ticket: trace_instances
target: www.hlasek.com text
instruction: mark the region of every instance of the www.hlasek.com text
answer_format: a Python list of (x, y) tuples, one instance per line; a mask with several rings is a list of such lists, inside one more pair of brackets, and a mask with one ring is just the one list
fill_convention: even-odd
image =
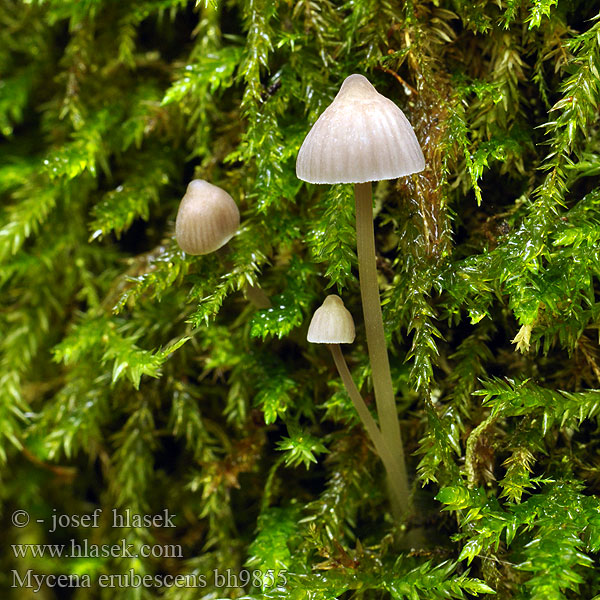
[(180, 544), (142, 544), (137, 547), (123, 538), (114, 544), (90, 544), (86, 538), (79, 543), (72, 539), (69, 544), (15, 544), (11, 545), (14, 556), (18, 558), (24, 558), (28, 557), (37, 558), (47, 557), (52, 558), (176, 558), (183, 558), (183, 550)]

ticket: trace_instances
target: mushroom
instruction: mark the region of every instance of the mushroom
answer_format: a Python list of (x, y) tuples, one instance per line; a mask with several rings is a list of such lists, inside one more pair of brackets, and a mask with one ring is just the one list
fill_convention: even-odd
[(226, 244), (234, 235), (240, 225), (240, 214), (233, 198), (224, 190), (203, 180), (196, 179), (190, 182), (180, 204), (176, 220), (176, 240), (181, 249), (192, 255), (202, 255), (212, 253)]
[(352, 343), (355, 338), (355, 328), (353, 319), (351, 314), (345, 307), (342, 300), (339, 296), (333, 294), (327, 296), (321, 307), (318, 308), (313, 315), (307, 334), (307, 341), (314, 343), (338, 344), (341, 343)]
[(378, 413), (383, 435), (389, 445), (403, 455), (402, 443), (391, 377), (378, 288), (372, 208), (372, 181), (395, 178), (421, 171), (425, 168), (424, 157), (411, 125), (402, 112), (392, 101), (379, 94), (364, 76), (354, 73), (344, 81), (334, 100), (319, 117), (303, 142), (297, 158), (296, 171), (298, 178), (311, 183), (355, 183), (357, 249), (361, 294), (368, 348)]
[[(226, 191), (219, 187), (200, 179), (195, 179), (188, 184), (186, 192), (181, 201), (176, 219), (176, 240), (181, 249), (191, 255), (203, 255), (212, 253), (222, 248), (233, 237), (240, 225), (240, 213), (234, 200)], [(258, 309), (265, 309), (271, 307), (271, 303), (267, 295), (258, 285), (247, 283), (245, 289), (247, 297)]]
[(310, 323), (307, 335), (307, 340), (312, 343), (327, 344), (332, 355), (338, 371), (347, 392), (374, 446), (377, 453), (381, 458), (388, 475), (393, 509), (399, 516), (408, 508), (408, 489), (404, 482), (406, 478), (403, 460), (398, 461), (369, 411), (351, 375), (339, 344), (343, 343), (348, 344), (353, 342), (355, 337), (355, 327), (351, 313), (346, 309), (341, 298), (336, 295), (328, 295), (323, 303), (314, 313)]
[(425, 168), (423, 153), (409, 122), (399, 107), (393, 102), (377, 92), (367, 78), (359, 74), (353, 74), (346, 78), (334, 100), (319, 117), (306, 137), (297, 156), (296, 171), (298, 178), (313, 183), (329, 184), (340, 183), (364, 183), (380, 180), (391, 179), (421, 171)]

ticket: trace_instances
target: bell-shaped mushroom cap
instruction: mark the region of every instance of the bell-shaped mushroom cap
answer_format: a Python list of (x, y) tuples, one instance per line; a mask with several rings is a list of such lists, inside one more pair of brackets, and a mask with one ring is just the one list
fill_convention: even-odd
[(423, 170), (425, 166), (423, 154), (411, 125), (401, 110), (390, 100), (377, 92), (370, 82), (362, 75), (354, 74), (345, 79), (335, 99), (320, 116), (304, 140), (297, 157), (296, 172), (298, 178), (313, 183), (359, 183), (396, 178)]
[(176, 220), (176, 239), (181, 249), (192, 255), (198, 255), (207, 254), (215, 251), (227, 243), (235, 233), (240, 223), (240, 217), (238, 208), (231, 196), (222, 189), (203, 180), (198, 179), (190, 182), (180, 204)]
[(330, 344), (345, 343), (353, 343), (355, 336), (355, 329), (353, 319), (351, 313), (346, 309), (342, 300), (338, 295), (328, 295), (320, 308), (315, 311), (308, 329), (307, 340), (312, 343), (326, 343)]

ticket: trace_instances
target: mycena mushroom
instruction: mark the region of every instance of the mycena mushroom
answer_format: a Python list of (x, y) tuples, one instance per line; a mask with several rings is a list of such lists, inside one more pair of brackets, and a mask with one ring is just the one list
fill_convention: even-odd
[[(176, 240), (181, 249), (192, 255), (203, 255), (212, 253), (222, 248), (236, 233), (240, 224), (240, 215), (238, 207), (233, 199), (225, 190), (204, 180), (194, 179), (188, 185), (185, 194), (181, 200), (176, 219)], [(269, 298), (259, 286), (247, 284), (245, 289), (248, 297), (258, 308), (263, 309), (271, 306)]]
[(351, 314), (345, 307), (341, 298), (336, 295), (329, 295), (313, 315), (308, 329), (307, 340), (312, 343), (327, 344), (331, 352), (339, 374), (356, 411), (368, 434), (378, 455), (381, 459), (388, 474), (393, 510), (400, 516), (406, 509), (408, 505), (408, 489), (402, 485), (402, 473), (403, 465), (398, 461), (398, 456), (388, 444), (370, 413), (352, 377), (339, 344), (349, 344), (353, 342), (355, 337), (355, 331), (354, 322)]
[(202, 255), (212, 253), (226, 244), (233, 236), (239, 227), (240, 223), (240, 213), (234, 200), (225, 190), (204, 180), (197, 179), (190, 182), (180, 204), (176, 220), (176, 240), (182, 250), (191, 255)]
[(379, 94), (364, 76), (355, 74), (345, 80), (331, 105), (320, 115), (301, 146), (297, 159), (296, 172), (300, 179), (313, 183), (355, 183), (357, 247), (360, 285), (367, 341), (378, 413), (384, 438), (393, 449), (401, 454), (403, 467), (402, 484), (408, 491), (408, 483), (404, 461), (401, 437), (389, 365), (378, 287), (373, 222), (371, 181), (396, 178), (424, 170), (425, 164), (423, 154), (412, 127), (400, 109), (390, 100)]

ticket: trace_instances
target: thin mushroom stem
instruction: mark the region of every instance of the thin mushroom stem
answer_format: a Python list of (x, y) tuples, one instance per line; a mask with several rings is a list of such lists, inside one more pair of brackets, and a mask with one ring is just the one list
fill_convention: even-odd
[(371, 415), (360, 393), (355, 384), (341, 350), (339, 344), (328, 344), (339, 374), (355, 408), (375, 448), (383, 463), (387, 473), (393, 511), (398, 518), (404, 515), (409, 511), (409, 489), (404, 468), (403, 460), (399, 460), (384, 438), (375, 421)]
[[(269, 297), (260, 286), (258, 283), (254, 284), (247, 283), (244, 287), (244, 292), (248, 300), (259, 310), (264, 309), (271, 308), (272, 304)], [(229, 267), (233, 266), (232, 262), (230, 258), (231, 252), (229, 245), (225, 245), (217, 250), (217, 254), (224, 260)]]
[(369, 357), (371, 365), (375, 398), (383, 436), (388, 444), (398, 455), (399, 462), (402, 466), (402, 481), (407, 482), (404, 453), (390, 371), (380, 300), (376, 263), (372, 201), (372, 189), (371, 182), (355, 184), (357, 249), (360, 286)]
[(268, 296), (264, 291), (258, 284), (254, 285), (250, 284), (246, 284), (245, 288), (245, 292), (248, 299), (259, 309), (264, 309), (271, 308), (272, 304)]

